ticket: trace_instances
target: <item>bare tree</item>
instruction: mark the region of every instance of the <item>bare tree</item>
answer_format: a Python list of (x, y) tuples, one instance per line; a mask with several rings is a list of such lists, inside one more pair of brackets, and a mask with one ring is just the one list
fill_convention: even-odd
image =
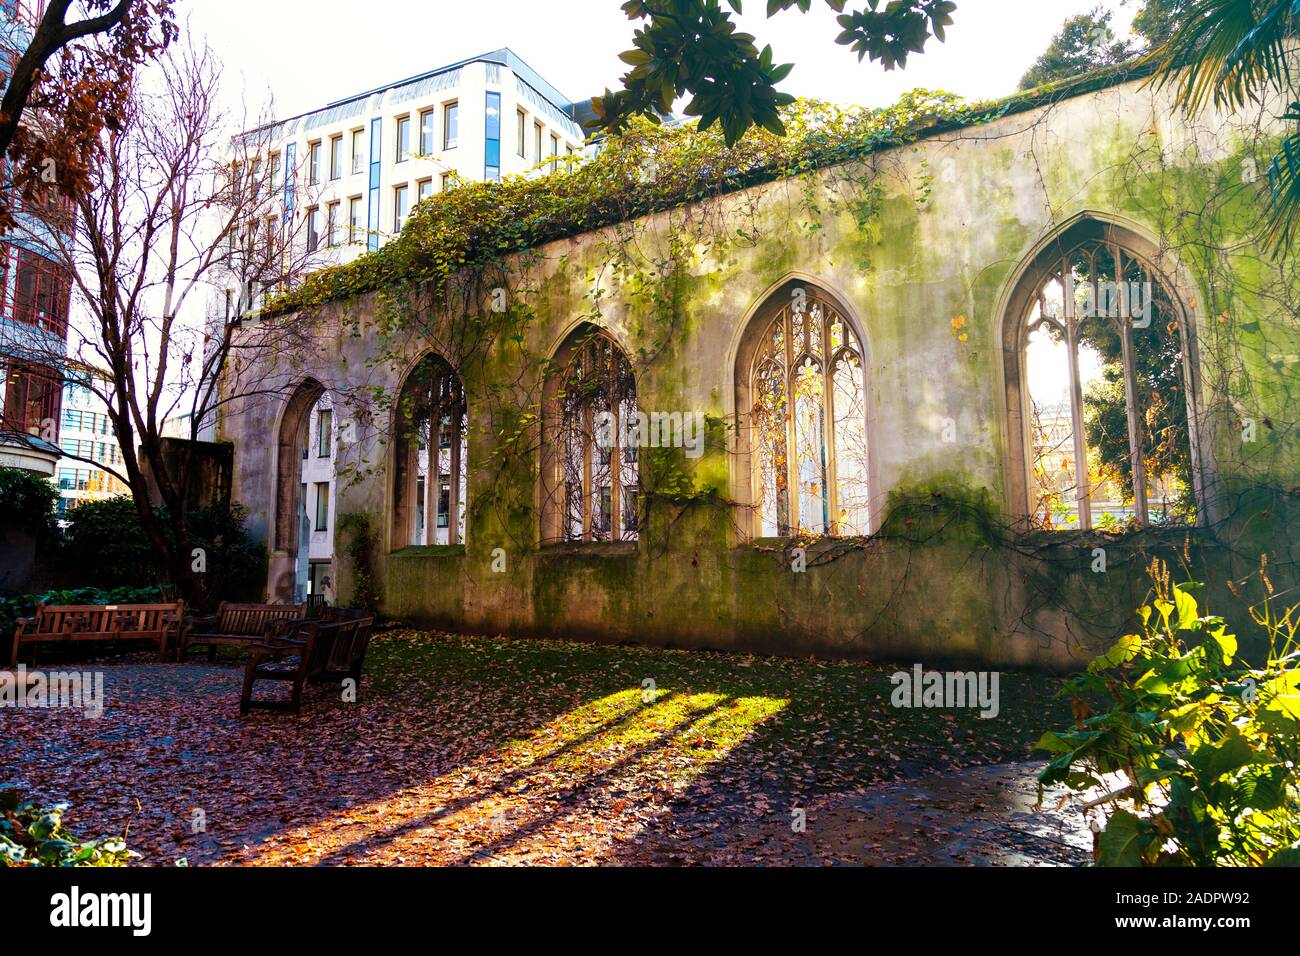
[[(275, 387), (262, 381), (235, 396), (217, 385), (240, 350), (293, 352), (302, 346), (293, 324), (255, 321), (250, 312), (266, 292), (294, 284), (315, 257), (306, 247), (303, 216), (286, 208), (282, 176), (297, 180), (296, 170), (274, 167), (266, 150), (277, 131), (274, 124), (256, 124), (254, 133), (229, 134), (247, 126), (221, 105), (222, 66), (206, 45), (179, 41), (151, 68), (136, 79), (119, 128), (105, 132), (102, 153), (90, 166), (90, 189), (75, 200), (75, 223), (43, 230), (42, 241), (71, 282), (75, 307), (68, 335), (66, 364), (97, 369), (88, 386), (103, 401), (123, 459), (117, 464), (71, 455), (117, 477), (130, 488), (144, 529), (165, 570), (186, 599), (201, 604), (209, 597), (193, 567), (187, 519), (198, 468), (186, 455), (168, 461), (164, 443), (169, 421), (189, 420), (189, 438), (196, 439), (222, 403)], [(53, 350), (46, 356), (27, 355), (32, 362), (59, 368), (66, 360)], [(163, 505), (161, 513), (151, 506), (151, 489)]]
[[(14, 190), (0, 193), (0, 226), (12, 224), (11, 194), (21, 195), (30, 200), (35, 192), (55, 183), (67, 196), (85, 190), (90, 166), (102, 144), (102, 130), (115, 128), (125, 107), (135, 69), (159, 55), (177, 34), (169, 0), (82, 0), (72, 21), (67, 22), (72, 0), (49, 0), (24, 50), (15, 52), (15, 62), (0, 104), (0, 155), (9, 160)], [(15, 14), (23, 17), (23, 3), (12, 4)], [(33, 115), (41, 118), (39, 123), (30, 122)]]

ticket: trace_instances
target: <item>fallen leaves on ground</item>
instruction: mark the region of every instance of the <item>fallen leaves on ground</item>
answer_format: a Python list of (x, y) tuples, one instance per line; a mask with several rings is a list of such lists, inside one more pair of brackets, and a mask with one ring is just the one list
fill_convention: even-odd
[[(215, 664), (104, 663), (107, 709), (98, 721), (67, 710), (10, 710), (0, 713), (0, 781), (73, 804), (68, 818), (81, 831), (123, 832), (152, 864), (387, 864), (894, 863), (933, 860), (936, 846), (989, 837), (961, 831), (986, 816), (1024, 811), (996, 807), (948, 816), (941, 826), (877, 799), (901, 779), (952, 780), (958, 768), (1025, 760), (1030, 743), (1065, 717), (1051, 677), (1004, 672), (999, 717), (981, 720), (976, 710), (893, 709), (888, 668), (857, 662), (830, 662), (553, 641), (463, 637), (401, 629), (375, 637), (358, 703), (344, 703), (337, 687), (310, 688), (301, 718), (260, 712), (241, 719), (236, 708), (242, 669), (233, 661)], [(982, 799), (995, 803), (1018, 786), (1000, 779)], [(807, 819), (804, 832), (791, 825), (800, 809)]]

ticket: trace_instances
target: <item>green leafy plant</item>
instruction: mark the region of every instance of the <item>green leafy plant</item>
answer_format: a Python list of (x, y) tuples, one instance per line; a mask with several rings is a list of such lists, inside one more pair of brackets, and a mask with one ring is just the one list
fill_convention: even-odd
[[(1300, 865), (1300, 667), (1295, 606), (1277, 618), (1266, 601), (1251, 616), (1271, 637), (1265, 666), (1248, 667), (1237, 660), (1237, 641), (1218, 617), (1201, 615), (1190, 584), (1172, 584), (1166, 567), (1152, 564), (1153, 598), (1139, 610), (1140, 629), (1123, 637), (1066, 685), (1076, 719), (1075, 728), (1044, 734), (1037, 746), (1056, 755), (1040, 775), (1042, 785), (1061, 783), (1077, 791), (1102, 791), (1086, 805), (1100, 807), (1108, 819), (1096, 839), (1095, 859), (1102, 866), (1221, 866)], [(1265, 567), (1259, 575), (1271, 596)]]
[[(1153, 54), (1163, 65), (1162, 83), (1173, 84), (1179, 105), (1196, 112), (1210, 105), (1241, 109), (1277, 93), (1289, 100), (1297, 94), (1293, 62), (1295, 37), (1300, 29), (1300, 4), (1293, 0), (1193, 0), (1165, 45)], [(1279, 256), (1290, 252), (1300, 214), (1300, 102), (1293, 101), (1283, 116), (1291, 125), (1270, 165), (1270, 210), (1263, 224), (1263, 238)]]
[(59, 495), (51, 482), (31, 472), (16, 468), (0, 467), (0, 527), (16, 528), (42, 539), (57, 538), (57, 527), (54, 509)]
[(99, 587), (137, 586), (160, 581), (162, 569), (141, 523), (135, 503), (130, 497), (116, 496), (82, 502), (70, 512), (64, 539), (64, 569), (60, 583)]
[(4, 789), (0, 791), (0, 867), (97, 867), (126, 866), (140, 855), (129, 849), (124, 838), (112, 836), (85, 839), (70, 832), (63, 826), (62, 817), (68, 806), (65, 802), (46, 806), (34, 800), (24, 800), (17, 790)]
[[(619, 55), (632, 69), (621, 78), (623, 89), (593, 98), (594, 126), (613, 134), (625, 130), (631, 117), (641, 116), (655, 122), (670, 113), (677, 97), (692, 94), (684, 113), (699, 117), (701, 130), (720, 125), (728, 145), (733, 145), (754, 125), (781, 136), (785, 128), (779, 111), (795, 99), (776, 87), (793, 70), (793, 64), (776, 64), (771, 46), (759, 49), (752, 34), (738, 31), (730, 13), (716, 0), (629, 0), (621, 6), (630, 20), (644, 22), (635, 32), (633, 49)], [(905, 67), (909, 54), (922, 52), (931, 36), (942, 42), (957, 5), (951, 0), (888, 0), (866, 0), (865, 8), (845, 10), (847, 0), (825, 0), (838, 15), (838, 44), (849, 47), (859, 58), (880, 62), (886, 70)], [(767, 17), (794, 8), (807, 14), (812, 0), (767, 0)], [(742, 12), (742, 0), (726, 0), (734, 13)]]
[[(63, 545), (62, 581), (95, 587), (140, 587), (166, 580), (167, 574), (143, 527), (134, 501), (126, 496), (84, 502), (72, 512)], [(212, 606), (222, 598), (246, 596), (258, 589), (264, 569), (265, 549), (250, 540), (245, 532), (246, 511), (238, 502), (226, 507), (195, 508), (186, 515), (191, 547), (203, 551), (203, 573), (198, 577), (202, 586), (201, 595)], [(165, 509), (157, 509), (166, 533), (171, 533)]]

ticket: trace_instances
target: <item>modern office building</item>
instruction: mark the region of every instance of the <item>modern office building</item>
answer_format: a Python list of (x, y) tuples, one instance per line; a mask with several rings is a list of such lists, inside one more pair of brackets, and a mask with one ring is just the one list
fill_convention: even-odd
[[(0, 370), (3, 374), (3, 386), (0, 390), (0, 466), (15, 467), (54, 477), (57, 462), (63, 371), (61, 358), (66, 355), (70, 285), (69, 275), (50, 255), (51, 229), (71, 229), (72, 206), (54, 199), (37, 210), (14, 196), (16, 227), (0, 238)], [(45, 7), (43, 0), (0, 0), (0, 87), (7, 86), (13, 67), (29, 43)], [(3, 189), (12, 190), (5, 163)]]
[[(464, 181), (498, 180), (507, 175), (546, 175), (583, 149), (582, 119), (589, 114), (588, 101), (573, 102), (508, 49), (500, 49), (330, 103), (322, 108), (249, 132), (266, 162), (282, 222), (291, 224), (311, 269), (350, 260), (396, 237), (415, 204)], [(297, 596), (328, 594), (326, 579), (333, 576), (335, 438), (339, 428), (328, 392), (305, 417), (301, 442), (303, 453), (298, 509), (301, 539), (295, 589)], [(264, 290), (248, 288), (234, 275), (214, 301), (208, 322), (215, 324), (258, 308)]]
[[(570, 101), (508, 49), (500, 49), (331, 103), (324, 107), (252, 132), (265, 146), (274, 185), (283, 195), (284, 213), (304, 217), (303, 239), (310, 251), (320, 253), (320, 264), (346, 260), (378, 247), (400, 231), (414, 204), (461, 181), (497, 180), (510, 174), (543, 174), (582, 149), (584, 136), (576, 117), (586, 104)], [(237, 290), (232, 290), (232, 305), (238, 305)]]
[[(103, 467), (121, 467), (122, 455), (101, 396), (108, 393), (107, 382), (91, 370), (69, 366), (63, 388), (58, 444), (63, 455), (57, 463), (56, 479), (59, 492), (57, 507), (60, 518), (65, 518), (81, 501), (129, 494), (129, 487)], [(95, 380), (95, 390), (91, 388), (92, 376)]]

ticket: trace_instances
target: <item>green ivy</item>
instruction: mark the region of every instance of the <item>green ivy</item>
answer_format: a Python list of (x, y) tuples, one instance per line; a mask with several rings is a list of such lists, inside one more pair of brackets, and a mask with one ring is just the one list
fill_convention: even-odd
[(346, 541), (344, 551), (351, 565), (351, 578), (353, 591), (349, 604), (354, 607), (370, 610), (377, 608), (379, 600), (372, 563), (372, 556), (375, 546), (375, 535), (369, 514), (362, 512), (350, 512), (340, 515), (337, 521), (337, 531), (340, 539)]
[(541, 178), (509, 177), (500, 182), (463, 183), (418, 205), (396, 239), (354, 261), (314, 272), (299, 286), (273, 297), (262, 314), (271, 318), (366, 293), (422, 285), (436, 298), (446, 292), (455, 278), (501, 263), (506, 257), (546, 242), (681, 206), (764, 182), (807, 174), (912, 140), (935, 126), (968, 125), (1001, 115), (1001, 109), (967, 104), (950, 93), (916, 90), (904, 95), (897, 105), (882, 109), (846, 108), (815, 101), (799, 101), (783, 110), (784, 137), (756, 128), (728, 147), (719, 128), (700, 130), (694, 125), (662, 126), (638, 119), (625, 132), (601, 142), (597, 156), (579, 163), (572, 156), (560, 160), (567, 167)]

